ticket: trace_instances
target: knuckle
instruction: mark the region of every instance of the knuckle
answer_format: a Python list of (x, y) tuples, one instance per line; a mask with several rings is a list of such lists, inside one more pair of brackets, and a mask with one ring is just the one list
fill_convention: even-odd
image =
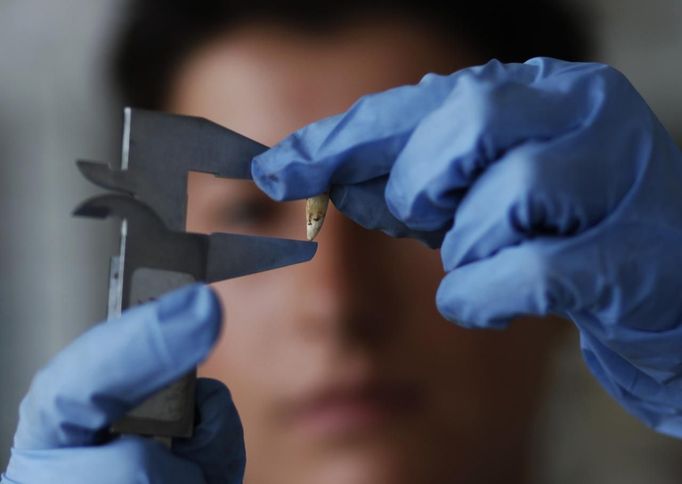
[(21, 401), (20, 408), (20, 414), (25, 415), (30, 414), (32, 419), (46, 425), (52, 425), (57, 422), (48, 422), (54, 419), (55, 412), (51, 411), (52, 407), (62, 398), (60, 387), (54, 384), (55, 379), (49, 366), (41, 369), (34, 375), (28, 392)]
[(617, 69), (609, 65), (605, 64), (594, 64), (593, 75), (605, 81), (609, 84), (623, 84), (630, 85), (629, 81), (624, 74)]
[(532, 144), (526, 144), (519, 147), (508, 153), (506, 157), (500, 164), (505, 166), (505, 176), (509, 180), (509, 184), (517, 193), (527, 195), (533, 191), (540, 190), (553, 178), (554, 167), (547, 153), (541, 153), (543, 150), (541, 146)]
[(627, 77), (619, 70), (607, 64), (595, 64), (585, 73), (588, 77), (587, 82), (591, 84), (594, 88), (594, 92), (602, 97), (595, 97), (596, 100), (604, 99), (602, 102), (596, 102), (595, 104), (604, 108), (614, 103), (622, 104), (626, 100), (639, 99), (637, 92)]
[(524, 263), (524, 273), (522, 279), (526, 280), (530, 287), (534, 288), (529, 294), (531, 306), (539, 314), (547, 314), (557, 306), (558, 284), (558, 279), (556, 276), (556, 267), (552, 256), (544, 251), (537, 250), (537, 247), (529, 246), (521, 249), (519, 256), (523, 257)]
[(489, 183), (486, 184), (486, 196), (492, 197), (507, 210), (507, 214), (514, 227), (522, 231), (531, 229), (537, 200), (547, 189), (547, 184), (551, 182), (547, 167), (537, 156), (535, 150), (525, 147), (521, 147), (508, 154), (505, 158), (492, 166), (484, 176)]
[(368, 116), (368, 121), (372, 121), (372, 116), (369, 114), (376, 112), (387, 95), (387, 91), (381, 92), (366, 94), (362, 96), (355, 101), (347, 112), (339, 121), (342, 122), (352, 116), (359, 112), (361, 112)]
[(58, 359), (37, 372), (32, 381), (29, 391), (22, 401), (19, 408), (20, 419), (43, 429), (43, 435), (48, 436), (51, 443), (58, 444), (68, 441), (73, 443), (86, 442), (97, 432), (108, 424), (106, 416), (103, 412), (93, 411), (90, 392), (81, 388), (82, 382), (74, 379), (69, 370)]
[(467, 112), (466, 123), (460, 127), (477, 146), (471, 148), (479, 150), (481, 155), (490, 160), (499, 157), (498, 143), (492, 138), (509, 131), (508, 122), (512, 117), (511, 107), (520, 96), (527, 95), (529, 87), (515, 80), (506, 78), (498, 79), (483, 78), (474, 72), (465, 75), (461, 78), (449, 101), (451, 110), (458, 112)]
[(473, 71), (469, 71), (464, 73), (459, 81), (455, 92), (457, 97), (465, 101), (470, 115), (470, 119), (480, 123), (489, 120), (495, 101), (499, 97), (501, 87), (499, 83), (489, 80), (483, 79)]

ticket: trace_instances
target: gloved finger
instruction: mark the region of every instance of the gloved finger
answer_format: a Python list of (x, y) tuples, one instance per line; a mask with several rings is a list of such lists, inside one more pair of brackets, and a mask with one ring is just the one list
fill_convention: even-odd
[(173, 451), (177, 455), (197, 463), (203, 470), (207, 484), (242, 484), (246, 459), (243, 436), (243, 430), (238, 413), (228, 390), (223, 383), (215, 380), (201, 378), (197, 383), (197, 403), (199, 410), (198, 424), (191, 439), (175, 439), (173, 443)]
[(159, 301), (129, 310), (118, 320), (100, 324), (85, 333), (54, 358), (50, 364), (38, 373), (20, 407), (20, 418), (14, 445), (20, 449), (40, 449), (87, 445), (97, 441), (98, 431), (104, 429), (145, 398), (187, 372), (205, 358), (218, 336), (221, 320), (221, 311), (217, 297), (208, 286), (194, 285), (163, 296)]
[(201, 468), (197, 464), (173, 455), (165, 446), (153, 440), (135, 436), (125, 436), (101, 446), (53, 449), (14, 449), (3, 482), (21, 484), (67, 483), (72, 484), (113, 484), (145, 482), (151, 484), (206, 484)]
[(505, 249), (493, 256), (458, 268), (448, 273), (443, 279), (437, 291), (436, 300), (438, 309), (445, 318), (465, 327), (476, 328), (503, 328), (515, 317), (528, 314), (545, 315), (570, 305), (576, 298), (568, 278), (557, 269), (554, 260), (553, 253), (556, 249), (551, 242), (539, 239), (518, 246)]
[[(472, 185), (455, 212), (456, 223), (443, 242), (442, 255), (446, 271), (450, 271), (461, 265), (485, 258), (506, 247), (518, 244), (524, 240), (538, 236), (566, 236), (578, 234), (594, 226), (606, 217), (627, 192), (628, 184), (616, 182), (603, 187), (604, 174), (600, 173), (612, 154), (604, 153), (598, 164), (592, 162), (599, 153), (585, 154), (582, 147), (592, 144), (588, 139), (595, 135), (590, 132), (572, 134), (547, 143), (531, 142), (510, 150)], [(625, 180), (626, 176), (618, 176), (619, 181)]]
[(403, 86), (361, 98), (346, 112), (311, 124), (297, 131), (271, 149), (253, 159), (252, 172), (254, 181), (267, 194), (277, 201), (305, 198), (325, 192), (334, 184), (352, 184), (369, 180), (389, 173), (396, 157), (418, 124), (425, 115), (442, 103), (449, 91), (451, 82), (448, 76), (427, 75), (418, 85)]
[(458, 78), (453, 90), (440, 108), (429, 114), (417, 128), (396, 160), (387, 185), (386, 196), (389, 208), (395, 216), (416, 230), (431, 230), (441, 227), (449, 221), (461, 197), (461, 191), (471, 186), (478, 176), (514, 147), (531, 142), (545, 142), (570, 134), (594, 122), (603, 106), (599, 98), (593, 96), (590, 89), (604, 82), (604, 77), (613, 76), (608, 68), (597, 68), (592, 64), (575, 64), (559, 62), (548, 59), (533, 59), (525, 64), (502, 64), (494, 60), (482, 67), (469, 69)]
[(406, 237), (418, 239), (432, 248), (439, 247), (446, 232), (450, 227), (446, 227), (442, 230), (426, 232), (412, 230), (392, 215), (385, 203), (384, 194), (387, 176), (382, 176), (365, 182), (349, 185), (335, 185), (330, 192), (330, 197), (336, 208), (349, 218), (363, 227), (370, 230), (380, 230), (393, 237)]

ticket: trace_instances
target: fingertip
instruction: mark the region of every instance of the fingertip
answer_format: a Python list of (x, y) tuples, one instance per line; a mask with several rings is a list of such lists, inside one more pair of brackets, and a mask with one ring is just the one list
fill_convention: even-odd
[(299, 199), (317, 195), (327, 190), (329, 182), (330, 170), (334, 167), (326, 166), (325, 157), (317, 149), (321, 139), (325, 139), (326, 125), (330, 123), (329, 118), (301, 128), (288, 136), (271, 148), (253, 158), (251, 165), (251, 173), (253, 180), (259, 188), (271, 198), (276, 201)]
[(273, 155), (272, 151), (278, 148), (273, 148), (255, 157), (252, 161), (251, 168), (251, 172), (253, 180), (259, 189), (260, 189), (273, 200), (280, 201), (284, 199), (284, 193), (282, 180), (278, 173), (265, 169), (271, 162)]
[(207, 350), (211, 349), (218, 339), (222, 328), (223, 310), (222, 305), (218, 296), (214, 289), (207, 285), (200, 284), (195, 287), (194, 298), (192, 308), (194, 316), (199, 323), (201, 327), (205, 327), (206, 343)]
[(510, 324), (510, 318), (501, 317), (485, 310), (485, 304), (481, 305), (477, 297), (471, 297), (466, 290), (465, 282), (460, 280), (457, 274), (449, 273), (442, 281), (436, 293), (436, 305), (438, 310), (445, 319), (467, 329), (504, 329)]
[(192, 365), (204, 359), (217, 340), (220, 332), (222, 320), (222, 308), (218, 297), (212, 288), (203, 284), (194, 284), (166, 295), (159, 299), (157, 309), (157, 316), (164, 333), (165, 340), (170, 351), (185, 353)]
[(451, 322), (467, 328), (477, 327), (473, 323), (469, 311), (465, 311), (466, 303), (460, 299), (460, 295), (453, 286), (451, 274), (447, 274), (441, 282), (436, 293), (436, 306), (438, 310), (444, 318)]
[(300, 199), (318, 195), (328, 190), (331, 173), (335, 167), (330, 161), (322, 158), (314, 161), (299, 149), (291, 146), (295, 141), (286, 141), (252, 160), (251, 170), (253, 181), (263, 192), (275, 201), (282, 201)]

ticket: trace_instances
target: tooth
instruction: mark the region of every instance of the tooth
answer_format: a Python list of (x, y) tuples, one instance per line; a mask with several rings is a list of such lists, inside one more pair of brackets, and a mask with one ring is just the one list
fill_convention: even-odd
[(329, 201), (329, 196), (327, 192), (307, 199), (306, 204), (307, 239), (311, 241), (319, 234), (325, 218)]

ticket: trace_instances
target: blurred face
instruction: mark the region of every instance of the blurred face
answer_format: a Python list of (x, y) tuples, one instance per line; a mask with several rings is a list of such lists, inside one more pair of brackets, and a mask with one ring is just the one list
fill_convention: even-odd
[[(252, 484), (337, 484), (516, 482), (522, 479), (525, 439), (545, 355), (544, 325), (520, 322), (505, 332), (466, 331), (442, 319), (435, 309), (434, 295), (442, 274), (439, 253), (410, 240), (397, 240), (358, 227), (330, 207), (314, 261), (216, 284), (225, 306), (226, 324), (219, 346), (200, 370), (203, 375), (221, 379), (230, 387), (244, 423), (248, 459), (246, 482)], [(464, 48), (459, 51), (419, 26), (371, 19), (314, 37), (272, 25), (249, 25), (210, 42), (187, 59), (174, 83), (168, 110), (208, 118), (270, 146), (309, 122), (347, 109), (360, 95), (418, 81), (426, 72), (450, 72), (471, 62)], [(249, 182), (215, 179), (210, 175), (194, 174), (190, 177), (188, 230), (199, 232), (235, 232), (305, 239), (304, 205), (300, 202), (273, 203)]]

